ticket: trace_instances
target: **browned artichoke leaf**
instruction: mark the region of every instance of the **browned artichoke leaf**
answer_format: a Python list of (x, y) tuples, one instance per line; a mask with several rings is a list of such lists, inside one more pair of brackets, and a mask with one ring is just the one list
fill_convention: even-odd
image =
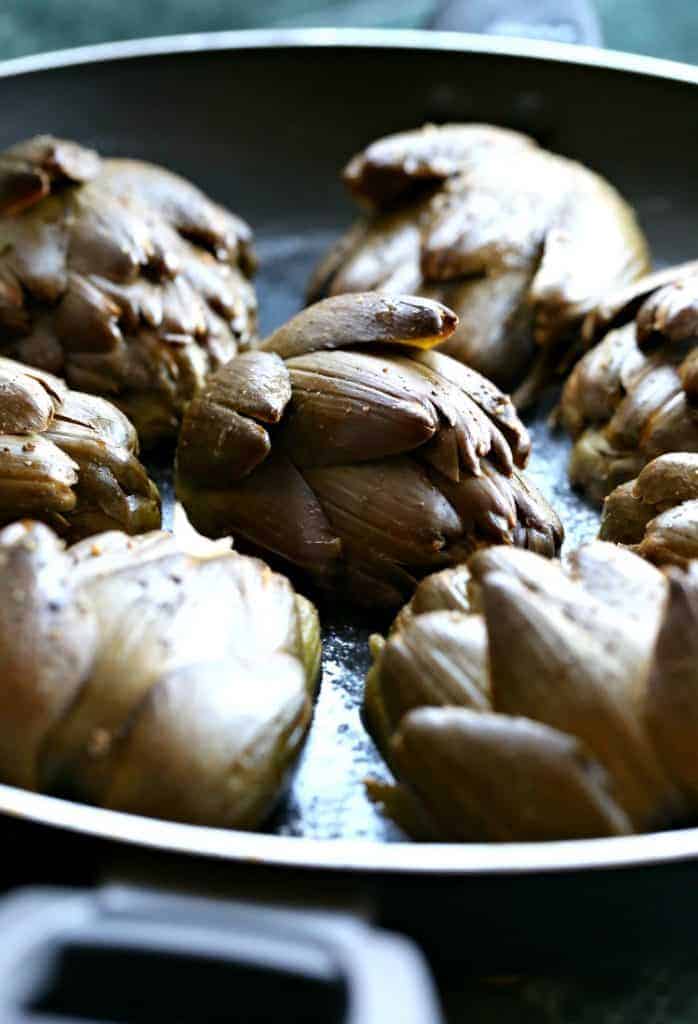
[(694, 408), (698, 402), (698, 349), (694, 348), (688, 354), (679, 367), (679, 374), (682, 386), (688, 400)]
[(89, 181), (99, 172), (101, 164), (98, 154), (93, 150), (72, 141), (45, 134), (35, 136), (9, 147), (5, 152), (15, 158), (25, 160), (51, 176), (52, 180), (59, 181), (82, 182)]
[(647, 464), (633, 483), (634, 495), (646, 504), (657, 506), (672, 505), (698, 497), (698, 453), (684, 452), (674, 452), (661, 455)]
[(65, 555), (61, 544), (50, 530), (38, 523), (16, 523), (0, 532), (0, 651), (4, 708), (0, 726), (0, 775), (4, 782), (34, 789), (40, 785), (38, 759), (46, 734), (70, 705), (91, 670), (97, 640), (95, 620), (88, 606), (76, 598), (71, 564)]
[(571, 453), (569, 465), (569, 477), (573, 486), (584, 490), (590, 499), (598, 505), (617, 486), (636, 476), (647, 460), (639, 450), (628, 451), (614, 448), (608, 441), (602, 431), (589, 428), (577, 440)]
[(78, 481), (78, 464), (50, 440), (39, 435), (0, 435), (0, 518), (4, 524), (23, 516), (39, 515), (44, 519), (69, 513), (75, 508), (77, 501), (75, 487)]
[(252, 272), (256, 265), (251, 243), (251, 230), (245, 222), (209, 199), (192, 183), (161, 167), (131, 159), (112, 159), (105, 162), (103, 180), (107, 188), (117, 197), (144, 202), (156, 211), (185, 238), (205, 247), (221, 259), (231, 259), (239, 256), (246, 272)]
[(480, 473), (476, 476), (465, 476), (457, 483), (444, 479), (438, 479), (439, 487), (459, 514), (465, 531), (474, 535), (474, 547), (479, 539), (497, 543), (512, 542), (517, 519), (516, 502), (511, 483), (512, 478), (501, 473), (484, 459), (480, 465)]
[(673, 451), (698, 451), (698, 411), (688, 401), (684, 392), (680, 391), (662, 405), (658, 410), (646, 423), (640, 439), (640, 446), (645, 454), (643, 463), (658, 455)]
[(0, 214), (14, 216), (29, 208), (48, 195), (54, 184), (86, 181), (98, 174), (100, 163), (97, 154), (72, 142), (45, 135), (32, 138), (9, 148), (0, 157)]
[(632, 823), (614, 798), (605, 771), (584, 746), (573, 737), (535, 721), (461, 708), (425, 708), (412, 711), (404, 719), (392, 747), (392, 759), (400, 778), (415, 793), (438, 828), (440, 839), (460, 841), (535, 841), (632, 833)]
[(283, 445), (297, 465), (304, 467), (329, 465), (370, 460), (401, 453), (421, 446), (433, 437), (439, 426), (439, 419), (433, 399), (418, 369), (407, 359), (399, 361), (362, 352), (320, 351), (288, 360), (287, 365), (293, 391), (293, 399), (281, 435)]
[(92, 800), (101, 800), (120, 754), (114, 746), (143, 699), (160, 679), (183, 668), (229, 661), (252, 665), (270, 650), (298, 657), (302, 654), (300, 626), (294, 592), (286, 580), (258, 562), (235, 554), (199, 559), (162, 545), (146, 559), (140, 559), (140, 545), (135, 546), (121, 568), (111, 572), (82, 572), (79, 576), (85, 593), (98, 618), (100, 634), (99, 651), (88, 680), (74, 705), (52, 732), (44, 747), (43, 769), (45, 784), (51, 788), (66, 788)]
[(347, 346), (371, 344), (393, 344), (419, 348), (429, 348), (447, 338), (456, 327), (457, 319), (450, 309), (437, 302), (414, 296), (392, 296), (368, 293), (333, 296), (305, 309), (275, 331), (261, 346), (264, 351), (275, 352), (284, 359), (322, 350), (342, 348)]
[[(560, 183), (552, 173), (549, 156), (541, 159), (529, 159), (520, 165), (516, 191), (511, 190), (511, 168), (506, 165), (484, 165), (485, 173), (466, 173), (448, 182), (431, 201), (428, 220), (423, 233), (421, 256), (422, 273), (427, 281), (447, 281), (460, 277), (518, 269), (530, 272), (536, 267), (546, 227)], [(552, 180), (549, 190), (542, 186), (546, 178)]]
[(97, 181), (85, 186), (68, 199), (71, 216), (69, 257), (71, 269), (78, 274), (95, 274), (114, 281), (127, 283), (135, 280), (142, 267), (151, 267), (154, 273), (162, 266), (162, 244), (157, 244), (158, 225), (139, 203), (125, 203), (105, 190), (101, 175)]
[(698, 729), (698, 584), (695, 562), (684, 572), (674, 568), (668, 570), (669, 594), (667, 609), (657, 643), (650, 675), (647, 711), (652, 737), (669, 774), (680, 787), (694, 810), (698, 800), (698, 763), (696, 759), (696, 737)]
[[(67, 553), (75, 572), (75, 577), (79, 584), (98, 576), (104, 576), (135, 564), (143, 565), (147, 561), (177, 554), (181, 549), (181, 545), (174, 534), (160, 530), (152, 531), (135, 536), (131, 536), (118, 529), (101, 533), (96, 536), (88, 537), (70, 546)], [(216, 544), (212, 542), (205, 542), (215, 549)]]
[(425, 706), (460, 706), (483, 710), (490, 707), (486, 627), (481, 616), (448, 611), (433, 611), (416, 616), (401, 629), (392, 632), (383, 645), (374, 645), (375, 661), (367, 676), (364, 703), (364, 712), (368, 728), (384, 755), (389, 759), (389, 743), (403, 716), (412, 709)]
[[(648, 254), (644, 239), (638, 230), (634, 214), (612, 186), (582, 166), (560, 158), (550, 157), (564, 168), (567, 178), (565, 199), (547, 228), (541, 261), (531, 287), (531, 299), (537, 307), (535, 334), (536, 340), (544, 345), (560, 337), (593, 308), (601, 295), (641, 275), (648, 267)], [(610, 221), (618, 224), (616, 230), (608, 231)], [(598, 245), (602, 236), (605, 244)]]
[(40, 433), (47, 429), (54, 415), (57, 404), (53, 395), (47, 389), (40, 380), (26, 373), (22, 367), (8, 360), (0, 360), (0, 434), (25, 434)]
[(674, 344), (688, 340), (694, 340), (698, 334), (698, 273), (683, 274), (674, 267), (675, 276), (672, 280), (651, 292), (644, 301), (638, 311), (636, 317), (638, 344), (644, 348), (660, 343), (668, 342)]
[(648, 523), (655, 515), (656, 511), (653, 505), (644, 503), (635, 490), (635, 481), (631, 480), (614, 488), (604, 500), (599, 535), (600, 540), (622, 544), (635, 545), (641, 541)]
[(278, 423), (291, 397), (291, 385), (288, 368), (275, 353), (252, 351), (237, 357), (210, 378), (203, 392), (190, 403), (181, 427), (177, 457), (178, 471), (184, 480), (201, 481), (216, 489), (223, 489), (250, 473), (268, 456), (271, 446), (268, 432), (257, 420), (267, 424)]
[[(420, 290), (422, 278), (420, 267), (421, 221), (427, 209), (423, 200), (404, 209), (379, 215), (355, 232), (351, 232), (346, 242), (340, 240), (339, 252), (331, 252), (330, 265), (322, 264), (315, 273), (316, 281), (311, 281), (311, 296), (321, 299), (327, 287), (329, 295), (338, 295), (350, 292), (378, 291), (397, 294), (404, 293), (411, 294)], [(324, 287), (320, 290), (320, 280)]]
[(419, 129), (391, 135), (374, 142), (350, 161), (344, 171), (344, 181), (358, 198), (367, 200), (379, 207), (388, 206), (413, 192), (415, 187), (438, 183), (466, 169), (476, 170), (485, 162), (491, 162), (495, 159), (518, 159), (535, 145), (530, 139), (517, 133), (484, 125), (447, 124), (438, 126), (426, 125)]
[(499, 571), (479, 579), (488, 634), (493, 707), (510, 715), (523, 715), (578, 737), (609, 771), (616, 799), (639, 829), (660, 822), (676, 810), (676, 794), (659, 764), (643, 722), (641, 709), (651, 658), (652, 638), (625, 617), (592, 596), (581, 586), (564, 578), (562, 572), (552, 589), (542, 579), (535, 589)]
[(430, 611), (459, 611), (467, 614), (472, 610), (469, 595), (470, 572), (467, 565), (460, 565), (431, 574), (419, 582), (411, 599), (398, 613), (391, 628), (391, 632), (403, 628), (416, 616)]
[(629, 324), (622, 328), (612, 331), (577, 363), (564, 385), (560, 407), (560, 416), (565, 429), (576, 438), (588, 424), (602, 423), (610, 419), (626, 391), (629, 380), (646, 367), (648, 361), (638, 348), (634, 324)]
[(67, 390), (56, 413), (51, 429), (57, 432), (64, 430), (69, 431), (71, 427), (82, 428), (90, 432), (109, 445), (116, 447), (121, 447), (134, 454), (138, 453), (138, 438), (133, 424), (116, 406), (102, 398), (71, 390)]
[(692, 276), (698, 271), (698, 261), (691, 261), (686, 263), (665, 268), (643, 276), (632, 283), (606, 294), (585, 319), (582, 330), (584, 340), (589, 344), (613, 327), (627, 322), (633, 319), (645, 299), (656, 290), (680, 278)]
[[(33, 210), (24, 213), (22, 217), (10, 221), (6, 219), (0, 222), (0, 240), (9, 265), (17, 279), (30, 294), (47, 303), (55, 303), (66, 289), (68, 280), (67, 263), (69, 240), (69, 232), (63, 218), (63, 200), (52, 197), (45, 200)], [(27, 296), (23, 295), (21, 300), (26, 301)]]
[(189, 485), (180, 474), (177, 483), (177, 493), (196, 529), (208, 537), (218, 537), (230, 534), (240, 535), (259, 548), (269, 550), (304, 568), (323, 573), (333, 570), (341, 553), (342, 544), (326, 515), (318, 498), (299, 471), (284, 454), (273, 452), (257, 469), (232, 487), (220, 490)]
[(262, 665), (250, 665), (229, 660), (204, 666), (184, 667), (165, 675), (153, 686), (127, 735), (116, 747), (109, 785), (104, 795), (104, 804), (120, 810), (198, 824), (251, 829), (267, 816), (277, 798), (285, 772), (296, 755), (310, 720), (312, 705), (307, 695), (302, 665), (286, 654), (271, 655)]
[(369, 562), (372, 554), (377, 560), (423, 569), (442, 566), (449, 556), (448, 547), (460, 539), (462, 525), (458, 514), (443, 494), (432, 484), (424, 470), (408, 457), (398, 456), (378, 462), (307, 469), (304, 475), (330, 521), (345, 545), (363, 559)]
[[(513, 463), (522, 468), (526, 464), (530, 451), (530, 437), (509, 397), (501, 392), (494, 384), (475, 370), (444, 356), (441, 352), (429, 351), (412, 354), (413, 361), (449, 385), (449, 396), (453, 394), (453, 388), (465, 394), (492, 422), (497, 430), (490, 429), (490, 443), (495, 460), (507, 469)], [(500, 434), (506, 439), (506, 445), (501, 441)]]
[(622, 399), (616, 408), (604, 431), (609, 444), (617, 448), (634, 449), (639, 445), (642, 438), (647, 436), (647, 425), (657, 422), (657, 417), (661, 418), (665, 409), (682, 390), (680, 378), (675, 368), (669, 365), (649, 366), (637, 380), (631, 392)]
[(651, 649), (661, 624), (667, 593), (667, 585), (663, 574), (628, 551), (616, 545), (598, 540), (581, 546), (569, 555), (566, 561), (566, 569), (571, 578), (582, 583), (586, 591), (623, 616), (630, 624), (631, 630), (636, 626), (642, 626), (642, 643)]
[[(91, 180), (60, 178), (64, 186), (18, 217), (5, 217), (0, 225), (0, 320), (6, 353), (64, 375), (71, 386), (113, 396), (135, 421), (143, 442), (149, 444), (174, 433), (185, 403), (197, 392), (205, 377), (237, 353), (238, 341), (245, 344), (256, 330), (255, 297), (247, 276), (253, 264), (248, 227), (205, 197), (194, 186), (161, 169), (133, 161), (105, 161)], [(31, 140), (26, 146), (44, 149), (41, 140)]]
[(680, 503), (680, 504), (661, 513), (648, 523), (644, 536), (636, 549), (638, 554), (649, 561), (658, 565), (672, 564), (687, 568), (691, 560), (698, 558), (698, 499)]
[(516, 509), (516, 523), (513, 535), (514, 544), (521, 549), (526, 549), (548, 557), (553, 557), (558, 554), (564, 539), (564, 528), (560, 519), (554, 509), (542, 494), (530, 483), (522, 472), (514, 470), (510, 483)]

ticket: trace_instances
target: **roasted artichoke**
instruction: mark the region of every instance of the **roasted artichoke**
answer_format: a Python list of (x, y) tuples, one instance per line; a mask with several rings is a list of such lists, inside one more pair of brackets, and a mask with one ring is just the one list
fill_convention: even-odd
[(65, 377), (72, 388), (108, 396), (132, 418), (144, 445), (175, 434), (183, 405), (197, 390), (207, 373), (227, 361), (254, 335), (256, 303), (249, 276), (254, 267), (250, 230), (241, 220), (211, 201), (189, 182), (161, 168), (134, 160), (105, 159), (73, 142), (43, 136), (18, 144), (0, 155), (0, 352)]
[(698, 451), (698, 261), (674, 267), (643, 278), (633, 286), (612, 294), (587, 317), (583, 329), (584, 340), (593, 346), (578, 363), (565, 384), (560, 407), (560, 420), (576, 440), (570, 464), (570, 480), (598, 504), (617, 486), (635, 477), (652, 458), (669, 452)]
[(424, 128), (383, 138), (352, 159), (344, 169), (344, 181), (355, 198), (368, 210), (366, 216), (345, 235), (317, 268), (309, 289), (309, 300), (339, 293), (375, 289), (386, 292), (414, 292), (446, 302), (460, 316), (460, 326), (441, 349), (492, 379), (499, 386), (513, 393), (516, 406), (525, 406), (560, 362), (565, 348), (572, 343), (581, 319), (610, 287), (627, 285), (648, 269), (647, 246), (630, 208), (606, 181), (580, 164), (542, 150), (527, 136), (492, 126), (451, 124)]
[(599, 536), (603, 539), (631, 546), (636, 553), (658, 565), (675, 564), (686, 568), (692, 559), (698, 559), (698, 453), (679, 452), (662, 455), (647, 464), (636, 479), (620, 485), (605, 499)]
[(158, 492), (137, 457), (138, 443), (134, 428), (124, 414), (104, 399), (72, 391), (57, 377), (0, 357), (0, 527), (24, 516), (42, 520), (72, 541), (107, 529), (118, 528), (134, 535), (160, 526), (160, 502)]
[(0, 664), (4, 714), (0, 721), (0, 781), (86, 801), (114, 809), (204, 825), (252, 828), (266, 816), (278, 796), (309, 725), (319, 665), (319, 624), (313, 606), (263, 563), (208, 542), (208, 549), (192, 555), (171, 535), (157, 531), (134, 539), (118, 532), (105, 533), (67, 549), (45, 525), (23, 521), (0, 531)]
[(371, 293), (334, 297), (310, 307), (273, 333), (258, 349), (234, 359), (210, 379), (201, 395), (190, 404), (183, 422), (177, 456), (177, 492), (195, 527), (209, 537), (229, 533), (308, 572), (322, 585), (368, 605), (397, 606), (412, 592), (417, 579), (436, 568), (459, 562), (483, 544), (506, 542), (554, 556), (562, 540), (561, 523), (543, 498), (519, 471), (529, 457), (529, 438), (509, 399), (480, 375), (430, 348), (453, 332), (457, 317), (445, 307), (427, 299)]
[(370, 780), (369, 792), (400, 824), (416, 836), (467, 841), (523, 841), (611, 835), (641, 831), (698, 816), (698, 566), (693, 562), (686, 573), (671, 567), (668, 576), (624, 548), (598, 541), (576, 550), (565, 566), (518, 549), (495, 547), (476, 553), (468, 564), (425, 579), (387, 638), (372, 638), (374, 663), (367, 680), (364, 709), (366, 724), (398, 781), (396, 787)]

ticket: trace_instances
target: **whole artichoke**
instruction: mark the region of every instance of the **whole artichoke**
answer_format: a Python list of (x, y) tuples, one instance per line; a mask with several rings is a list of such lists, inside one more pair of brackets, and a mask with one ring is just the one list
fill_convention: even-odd
[(73, 142), (42, 136), (23, 142), (0, 154), (0, 352), (65, 377), (72, 387), (112, 398), (132, 419), (144, 445), (175, 434), (184, 404), (197, 390), (207, 373), (227, 361), (255, 332), (256, 301), (248, 278), (254, 267), (250, 230), (241, 220), (206, 198), (196, 187), (169, 171), (136, 160), (105, 159)]
[(4, 714), (0, 721), (0, 781), (86, 801), (113, 809), (211, 826), (253, 828), (269, 813), (300, 749), (310, 721), (319, 665), (319, 629), (315, 608), (261, 562), (208, 543), (208, 550), (187, 551), (169, 534), (157, 532), (132, 539), (113, 531), (66, 549), (46, 526), (24, 521), (0, 531), (0, 656)]
[(498, 546), (476, 553), (468, 564), (425, 579), (387, 638), (373, 637), (374, 664), (367, 679), (364, 708), (366, 724), (398, 781), (395, 787), (371, 780), (368, 791), (400, 824), (416, 836), (468, 841), (526, 841), (620, 834), (645, 830), (698, 815), (698, 574), (698, 562), (684, 573), (672, 567), (668, 576), (627, 550), (598, 540), (576, 551), (565, 566), (528, 552)]
[(25, 516), (42, 520), (63, 536), (72, 540), (115, 527), (134, 535), (160, 526), (160, 503), (158, 491), (137, 457), (138, 442), (135, 430), (124, 414), (104, 399), (69, 390), (60, 378), (0, 357), (0, 526)]
[(606, 181), (580, 164), (542, 150), (528, 136), (483, 124), (429, 126), (377, 140), (350, 161), (344, 171), (344, 183), (368, 212), (329, 253), (316, 270), (308, 292), (310, 300), (339, 293), (375, 289), (386, 292), (413, 292), (444, 301), (457, 312), (461, 324), (442, 349), (511, 392), (518, 408), (529, 403), (563, 358), (564, 349), (570, 346), (583, 317), (609, 288), (628, 284), (648, 269), (647, 245), (630, 208)]
[(444, 306), (426, 299), (369, 293), (334, 297), (306, 309), (272, 334), (257, 350), (238, 357), (213, 376), (185, 413), (177, 458), (177, 492), (196, 529), (210, 537), (229, 533), (310, 573), (317, 582), (367, 605), (396, 606), (410, 594), (419, 578), (436, 568), (459, 562), (481, 545), (504, 542), (554, 555), (562, 542), (562, 525), (543, 498), (519, 471), (529, 457), (529, 438), (509, 399), (480, 375), (430, 348), (453, 332), (457, 317)]
[(675, 564), (686, 568), (691, 560), (698, 558), (698, 453), (678, 452), (659, 456), (646, 465), (637, 478), (619, 486), (605, 499), (599, 536), (603, 539), (631, 546), (636, 553), (656, 564)]
[(643, 278), (633, 286), (611, 295), (585, 320), (583, 333), (587, 343), (594, 345), (578, 363), (565, 384), (560, 407), (560, 420), (576, 440), (569, 468), (571, 481), (598, 504), (617, 486), (635, 477), (650, 460), (665, 453), (698, 450), (698, 261), (674, 267)]

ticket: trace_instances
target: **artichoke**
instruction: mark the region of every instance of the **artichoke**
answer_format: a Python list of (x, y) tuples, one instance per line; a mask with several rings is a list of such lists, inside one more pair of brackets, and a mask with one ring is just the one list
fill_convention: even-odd
[(689, 561), (698, 558), (698, 453), (678, 452), (665, 454), (649, 462), (635, 479), (620, 485), (605, 499), (599, 536), (603, 539), (630, 546), (638, 554), (659, 565), (675, 564), (687, 569)]
[(673, 452), (698, 452), (698, 261), (667, 269), (642, 279), (633, 286), (612, 294), (587, 317), (583, 329), (584, 340), (593, 346), (578, 363), (565, 384), (559, 412), (562, 423), (575, 440), (570, 466), (571, 481), (598, 504), (616, 487), (637, 476), (644, 466), (657, 456)]
[(395, 786), (369, 780), (369, 795), (414, 836), (464, 841), (526, 841), (627, 834), (698, 816), (698, 772), (695, 755), (698, 727), (698, 562), (684, 572), (672, 566), (668, 577), (629, 550), (598, 540), (577, 550), (564, 565), (525, 551), (496, 546), (476, 553), (467, 565), (446, 570), (421, 582), (410, 605), (401, 612), (388, 638), (372, 637), (373, 663), (365, 689), (364, 716), (369, 730), (398, 781)]
[(371, 293), (333, 297), (305, 310), (275, 332), (256, 350), (239, 356), (211, 377), (202, 393), (190, 403), (182, 425), (177, 456), (177, 493), (196, 529), (210, 538), (230, 533), (260, 551), (271, 552), (308, 573), (323, 586), (367, 605), (393, 607), (408, 598), (418, 579), (434, 569), (462, 561), (479, 546), (505, 542), (554, 556), (562, 541), (562, 527), (555, 513), (520, 471), (529, 456), (529, 438), (508, 397), (474, 371), (430, 348), (453, 332), (457, 318), (448, 308), (427, 299)]
[(67, 549), (45, 525), (23, 521), (0, 531), (0, 654), (4, 712), (0, 725), (0, 779), (5, 783), (87, 801), (113, 809), (204, 825), (252, 828), (270, 813), (308, 730), (319, 667), (319, 630), (315, 608), (263, 563), (211, 544), (193, 554), (168, 533), (155, 532), (132, 539), (120, 532), (108, 532)]
[(413, 292), (444, 301), (457, 312), (461, 324), (442, 349), (514, 394), (515, 404), (520, 408), (530, 402), (561, 360), (583, 317), (609, 288), (630, 283), (649, 268), (645, 241), (630, 208), (608, 183), (584, 166), (541, 149), (527, 136), (492, 126), (452, 124), (406, 132), (380, 139), (350, 161), (343, 172), (346, 185), (367, 212), (317, 267), (309, 289), (309, 300), (340, 293), (375, 289), (386, 292)]
[(73, 142), (43, 136), (15, 145), (0, 156), (0, 352), (65, 377), (72, 388), (108, 396), (132, 419), (144, 445), (175, 434), (184, 404), (197, 391), (207, 373), (227, 361), (255, 332), (255, 296), (248, 278), (254, 267), (250, 230), (241, 220), (212, 202), (190, 183), (162, 168), (134, 160), (105, 159)]
[(137, 457), (138, 443), (135, 430), (124, 414), (104, 399), (69, 390), (60, 378), (0, 357), (0, 526), (24, 516), (41, 519), (66, 538), (72, 540), (115, 527), (134, 535), (160, 526), (160, 502), (158, 492)]

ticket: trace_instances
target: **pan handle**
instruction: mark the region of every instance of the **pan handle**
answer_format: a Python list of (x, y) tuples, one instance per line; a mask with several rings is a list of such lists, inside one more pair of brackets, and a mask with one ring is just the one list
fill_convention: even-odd
[(518, 36), (601, 47), (603, 43), (600, 21), (593, 3), (589, 0), (445, 0), (428, 26), (433, 29), (470, 32), (494, 35)]
[(442, 1019), (434, 987), (420, 951), (405, 938), (374, 927), (345, 912), (298, 911), (116, 886), (89, 891), (42, 888), (20, 890), (0, 901), (0, 1020), (13, 1024), (112, 1020), (145, 1021), (200, 1021), (293, 1019), (335, 1021), (345, 1024), (383, 1024), (392, 1020), (407, 1024), (440, 1024)]

